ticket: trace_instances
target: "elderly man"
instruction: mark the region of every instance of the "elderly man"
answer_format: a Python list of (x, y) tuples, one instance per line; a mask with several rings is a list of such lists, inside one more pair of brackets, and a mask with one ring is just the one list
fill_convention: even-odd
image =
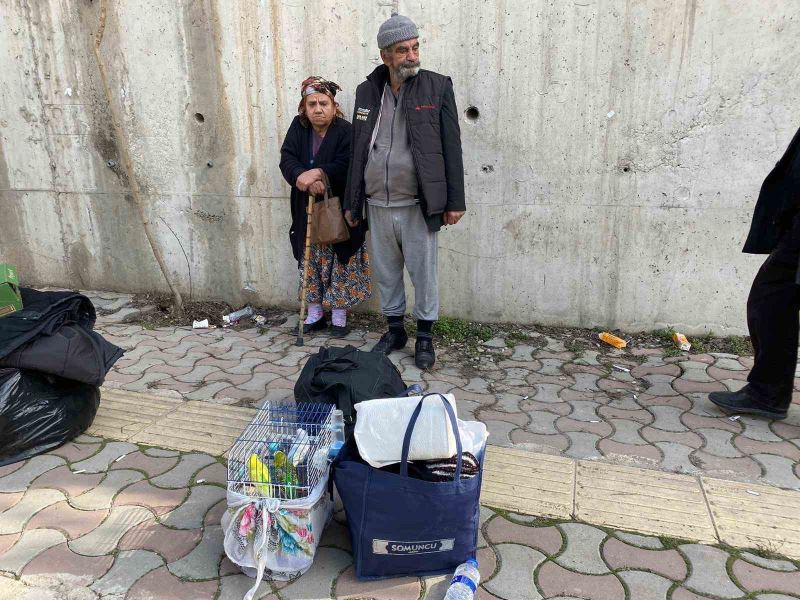
[(795, 372), (797, 368), (800, 300), (800, 130), (798, 130), (784, 155), (763, 183), (755, 209), (749, 234), (743, 252), (757, 254), (769, 254), (753, 282), (747, 303), (748, 327), (755, 352), (754, 364), (745, 387), (735, 392), (714, 392), (708, 395), (711, 401), (728, 412), (757, 415), (777, 419), (785, 418), (792, 400)]
[(407, 267), (415, 292), (414, 317), (418, 320), (414, 362), (421, 369), (431, 368), (436, 360), (431, 331), (439, 313), (437, 233), (443, 225), (456, 225), (465, 212), (464, 184), (459, 122), (452, 83), (448, 77), (420, 68), (417, 26), (407, 17), (394, 14), (379, 29), (377, 40), (383, 64), (375, 69), (356, 90), (349, 174), (344, 200), (346, 218), (352, 226), (367, 217), (371, 235), (370, 256), (374, 279), (380, 291), (382, 311), (388, 321), (388, 330), (373, 349), (387, 354), (406, 345), (408, 338), (403, 322), (406, 306), (402, 267)]

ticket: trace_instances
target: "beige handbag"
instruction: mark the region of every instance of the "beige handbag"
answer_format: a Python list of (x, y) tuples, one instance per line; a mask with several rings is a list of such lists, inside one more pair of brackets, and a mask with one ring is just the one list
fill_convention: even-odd
[(312, 242), (319, 245), (326, 245), (339, 243), (351, 239), (348, 227), (343, 216), (341, 204), (339, 197), (331, 197), (331, 190), (326, 176), (326, 188), (323, 200), (314, 203), (312, 217)]

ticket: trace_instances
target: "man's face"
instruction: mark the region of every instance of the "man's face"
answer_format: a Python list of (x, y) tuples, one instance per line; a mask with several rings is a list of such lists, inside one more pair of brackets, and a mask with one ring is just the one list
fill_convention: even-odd
[(417, 38), (399, 42), (388, 48), (381, 51), (381, 56), (383, 61), (401, 82), (417, 74), (420, 68), (419, 51), (419, 43)]
[(306, 116), (311, 123), (318, 127), (326, 127), (332, 122), (335, 111), (335, 105), (331, 98), (325, 94), (321, 93), (315, 93), (305, 97), (305, 112)]

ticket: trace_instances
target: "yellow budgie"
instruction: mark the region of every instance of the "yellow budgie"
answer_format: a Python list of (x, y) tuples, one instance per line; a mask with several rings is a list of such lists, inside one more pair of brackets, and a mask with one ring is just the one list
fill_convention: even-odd
[(270, 482), (271, 483), (269, 468), (262, 462), (257, 454), (254, 453), (250, 455), (248, 463), (249, 473), (249, 478), (251, 482), (255, 483), (260, 494), (267, 497), (272, 497)]

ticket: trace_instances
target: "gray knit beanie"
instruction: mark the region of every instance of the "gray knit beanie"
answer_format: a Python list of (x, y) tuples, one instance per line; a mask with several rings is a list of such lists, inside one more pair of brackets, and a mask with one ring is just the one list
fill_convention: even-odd
[(384, 49), (396, 43), (412, 39), (419, 37), (417, 27), (413, 21), (409, 18), (392, 12), (392, 16), (381, 25), (377, 37), (377, 41), (379, 49)]

